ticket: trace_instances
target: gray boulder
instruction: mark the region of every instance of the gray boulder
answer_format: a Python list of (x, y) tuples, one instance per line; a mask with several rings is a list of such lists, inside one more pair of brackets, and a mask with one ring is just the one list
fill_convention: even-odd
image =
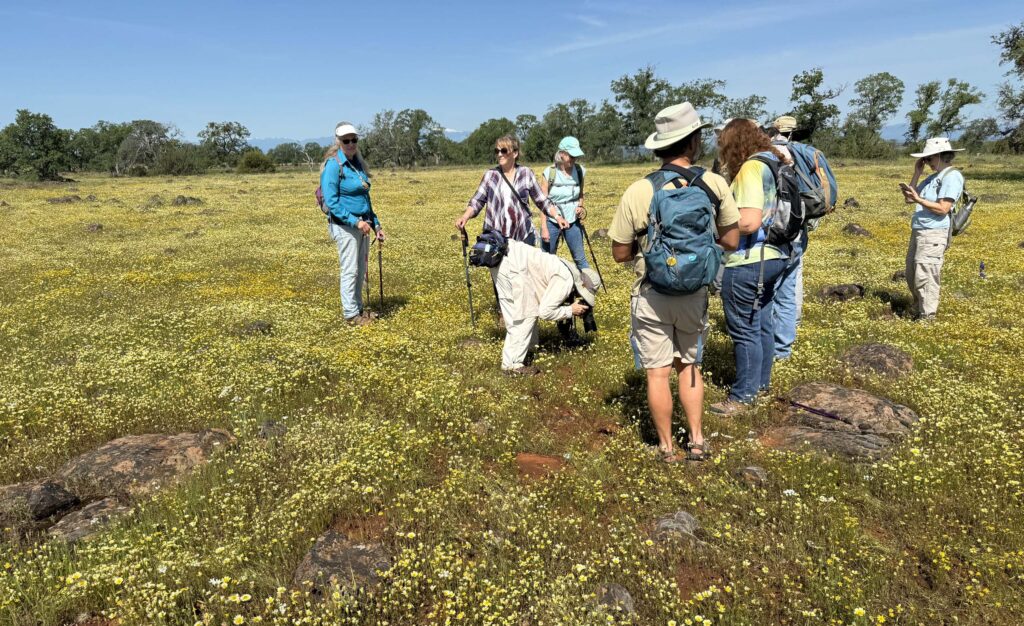
[(863, 297), (865, 293), (865, 287), (855, 284), (840, 284), (823, 287), (818, 294), (823, 300), (841, 302), (857, 298)]
[(859, 389), (852, 389), (830, 383), (816, 382), (798, 386), (790, 392), (784, 425), (769, 430), (764, 437), (766, 444), (775, 448), (794, 451), (809, 449), (854, 460), (874, 461), (885, 456), (893, 444), (903, 441), (918, 418), (917, 414), (907, 407)]
[(65, 488), (64, 484), (46, 479), (4, 486), (0, 486), (0, 526), (9, 525), (19, 526), (24, 523), (41, 522), (51, 517), (68, 511), (79, 503), (79, 499)]
[(275, 420), (269, 419), (262, 422), (259, 427), (258, 436), (262, 439), (268, 440), (281, 438), (287, 433), (288, 429), (286, 425)]
[(50, 537), (73, 543), (86, 539), (97, 533), (112, 522), (128, 513), (131, 509), (116, 498), (111, 497), (94, 502), (64, 517), (46, 532)]
[(768, 476), (767, 471), (758, 466), (748, 466), (735, 469), (733, 475), (741, 482), (750, 487), (762, 487), (768, 482)]
[(609, 237), (607, 228), (601, 228), (593, 233), (593, 239), (603, 240), (604, 239), (608, 239)]
[(845, 226), (842, 230), (845, 233), (857, 236), (868, 237), (872, 236), (870, 232), (866, 229), (858, 224), (850, 223)]
[(380, 544), (354, 542), (341, 533), (331, 529), (318, 538), (310, 550), (305, 556), (294, 573), (293, 580), (296, 585), (301, 585), (307, 581), (312, 583), (314, 591), (321, 594), (334, 584), (343, 589), (353, 590), (360, 588), (376, 586), (380, 581), (380, 573), (389, 570), (392, 565), (391, 559)]
[(699, 522), (693, 515), (686, 511), (681, 510), (672, 514), (658, 518), (654, 524), (653, 539), (659, 543), (667, 543), (677, 541), (681, 541), (695, 547), (703, 546), (704, 542), (699, 539), (697, 535), (701, 528)]
[(858, 200), (854, 197), (849, 197), (844, 201), (843, 206), (846, 208), (859, 208), (860, 204)]
[(871, 373), (889, 377), (901, 377), (913, 372), (913, 359), (908, 353), (894, 346), (878, 343), (870, 343), (854, 346), (845, 352), (841, 359), (856, 375), (861, 376)]
[(596, 591), (596, 603), (599, 608), (611, 613), (616, 613), (629, 616), (635, 614), (635, 605), (630, 593), (623, 586), (616, 583), (604, 583), (599, 585)]
[(83, 499), (112, 496), (135, 497), (147, 495), (160, 488), (172, 484), (196, 468), (206, 464), (215, 452), (235, 443), (235, 437), (224, 429), (208, 429), (193, 433), (132, 435), (113, 440), (93, 450), (72, 459), (59, 470), (58, 476), (70, 490)]

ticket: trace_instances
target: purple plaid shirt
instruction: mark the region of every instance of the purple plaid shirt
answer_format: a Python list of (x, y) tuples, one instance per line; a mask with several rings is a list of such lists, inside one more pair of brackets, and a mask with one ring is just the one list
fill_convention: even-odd
[(501, 173), (496, 169), (490, 169), (485, 172), (478, 189), (468, 203), (475, 217), (487, 206), (483, 228), (497, 230), (510, 240), (523, 241), (535, 233), (535, 229), (528, 206), (528, 196), (543, 212), (548, 213), (554, 206), (540, 189), (533, 171), (528, 167), (517, 165), (511, 181), (518, 194), (518, 200), (513, 196), (507, 184), (502, 180)]

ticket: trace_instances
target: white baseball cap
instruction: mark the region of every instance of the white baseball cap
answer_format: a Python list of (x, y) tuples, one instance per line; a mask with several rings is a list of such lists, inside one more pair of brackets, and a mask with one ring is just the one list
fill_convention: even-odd
[(352, 134), (353, 135), (358, 135), (358, 130), (351, 124), (343, 122), (337, 124), (335, 131), (335, 137), (341, 137)]

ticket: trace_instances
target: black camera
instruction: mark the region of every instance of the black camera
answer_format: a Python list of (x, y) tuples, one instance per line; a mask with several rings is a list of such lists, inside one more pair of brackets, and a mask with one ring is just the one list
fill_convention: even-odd
[(580, 297), (577, 301), (577, 303), (582, 305), (588, 307), (587, 311), (581, 316), (583, 323), (585, 332), (595, 332), (598, 330), (592, 307)]

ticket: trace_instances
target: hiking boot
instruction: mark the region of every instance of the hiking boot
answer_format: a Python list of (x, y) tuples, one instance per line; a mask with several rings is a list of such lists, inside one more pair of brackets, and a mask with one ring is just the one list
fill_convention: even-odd
[(749, 405), (728, 398), (727, 400), (717, 403), (711, 405), (708, 410), (713, 413), (720, 415), (727, 416), (741, 412), (749, 408)]
[(350, 318), (346, 318), (345, 322), (351, 326), (364, 326), (372, 323), (373, 320), (363, 314), (359, 314)]
[(541, 370), (537, 366), (529, 365), (525, 365), (517, 368), (504, 370), (502, 372), (504, 376), (511, 377), (516, 377), (533, 376), (541, 374)]

